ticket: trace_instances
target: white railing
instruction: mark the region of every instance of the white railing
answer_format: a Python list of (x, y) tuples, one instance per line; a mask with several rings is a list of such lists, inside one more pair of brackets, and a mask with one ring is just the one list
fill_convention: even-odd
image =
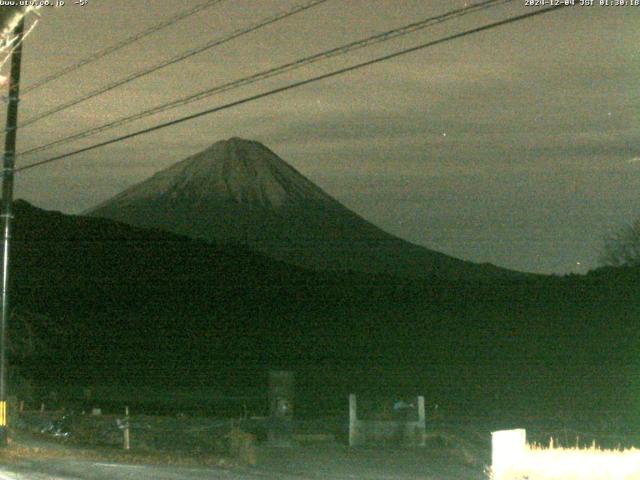
[(594, 446), (587, 448), (554, 448), (552, 441), (549, 447), (526, 444), (526, 431), (521, 429), (497, 431), (492, 433), (492, 455), (491, 480), (520, 480), (524, 478), (532, 480), (640, 480), (640, 450), (634, 448), (623, 450), (604, 450)]

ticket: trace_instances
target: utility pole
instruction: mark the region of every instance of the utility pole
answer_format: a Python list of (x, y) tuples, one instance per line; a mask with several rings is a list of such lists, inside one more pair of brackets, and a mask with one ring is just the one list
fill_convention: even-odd
[(5, 144), (3, 164), (1, 217), (3, 224), (3, 245), (0, 326), (0, 447), (6, 447), (8, 443), (7, 410), (7, 397), (6, 393), (7, 375), (7, 326), (10, 315), (9, 290), (9, 260), (13, 195), (13, 187), (17, 126), (22, 48), (22, 42), (24, 31), (24, 16), (17, 25), (13, 33), (16, 46), (11, 55), (11, 68), (8, 95), (7, 117), (5, 135)]

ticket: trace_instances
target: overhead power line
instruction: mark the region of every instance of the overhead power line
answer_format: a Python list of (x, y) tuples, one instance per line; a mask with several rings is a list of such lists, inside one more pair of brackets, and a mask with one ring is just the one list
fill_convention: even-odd
[(73, 151), (30, 164), (16, 169), (16, 172), (23, 171), (64, 159), (86, 152), (179, 124), (194, 119), (228, 109), (319, 81), (334, 77), (414, 52), (470, 35), (490, 30), (497, 27), (513, 23), (554, 11), (559, 10), (569, 5), (559, 4), (561, 5), (548, 7), (487, 24), (444, 37), (439, 39), (408, 48), (347, 67), (303, 80), (281, 87), (192, 114), (131, 133), (124, 135)]
[(150, 116), (222, 93), (267, 79), (308, 65), (323, 60), (344, 54), (379, 43), (385, 42), (426, 28), (440, 23), (502, 4), (514, 2), (512, 0), (487, 0), (458, 9), (454, 10), (378, 34), (337, 47), (242, 78), (206, 89), (202, 91), (159, 105), (135, 114), (126, 116), (54, 141), (19, 153), (22, 156), (33, 154), (73, 141), (100, 133)]
[(96, 61), (152, 34), (170, 26), (182, 20), (220, 3), (225, 0), (209, 0), (201, 4), (179, 13), (149, 28), (135, 34), (112, 45), (93, 53), (79, 61), (73, 64), (63, 68), (37, 81), (23, 89), (23, 95), (82, 67)]
[(185, 60), (197, 54), (221, 45), (239, 37), (255, 31), (303, 11), (319, 5), (329, 0), (313, 0), (304, 4), (295, 6), (287, 11), (268, 17), (258, 23), (248, 27), (239, 29), (224, 37), (211, 41), (206, 44), (187, 51), (150, 67), (136, 72), (97, 89), (82, 96), (57, 106), (34, 117), (23, 122), (20, 127), (28, 126), (52, 115), (60, 112), (110, 91), (116, 88), (153, 73), (171, 65)]

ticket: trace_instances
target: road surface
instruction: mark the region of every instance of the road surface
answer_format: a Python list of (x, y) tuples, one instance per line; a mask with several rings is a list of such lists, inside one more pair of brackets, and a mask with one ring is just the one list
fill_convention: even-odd
[(0, 480), (122, 480), (126, 479), (147, 480), (198, 480), (202, 479), (221, 480), (263, 480), (267, 479), (296, 480), (357, 480), (486, 480), (482, 466), (465, 464), (461, 459), (443, 452), (361, 449), (350, 449), (339, 446), (287, 449), (260, 449), (258, 465), (254, 467), (187, 467), (156, 465), (139, 465), (83, 460), (61, 459), (21, 459), (0, 467)]

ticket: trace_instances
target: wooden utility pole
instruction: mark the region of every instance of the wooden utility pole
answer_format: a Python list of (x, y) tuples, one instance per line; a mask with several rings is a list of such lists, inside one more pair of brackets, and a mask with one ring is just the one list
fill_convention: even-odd
[(22, 42), (24, 31), (24, 16), (17, 25), (13, 33), (16, 46), (12, 53), (5, 136), (5, 144), (3, 164), (1, 217), (3, 224), (3, 245), (0, 326), (0, 447), (8, 446), (7, 411), (7, 394), (6, 390), (7, 376), (7, 326), (10, 315), (9, 290), (9, 254), (10, 250), (14, 171), (16, 144), (20, 78), (22, 49)]

